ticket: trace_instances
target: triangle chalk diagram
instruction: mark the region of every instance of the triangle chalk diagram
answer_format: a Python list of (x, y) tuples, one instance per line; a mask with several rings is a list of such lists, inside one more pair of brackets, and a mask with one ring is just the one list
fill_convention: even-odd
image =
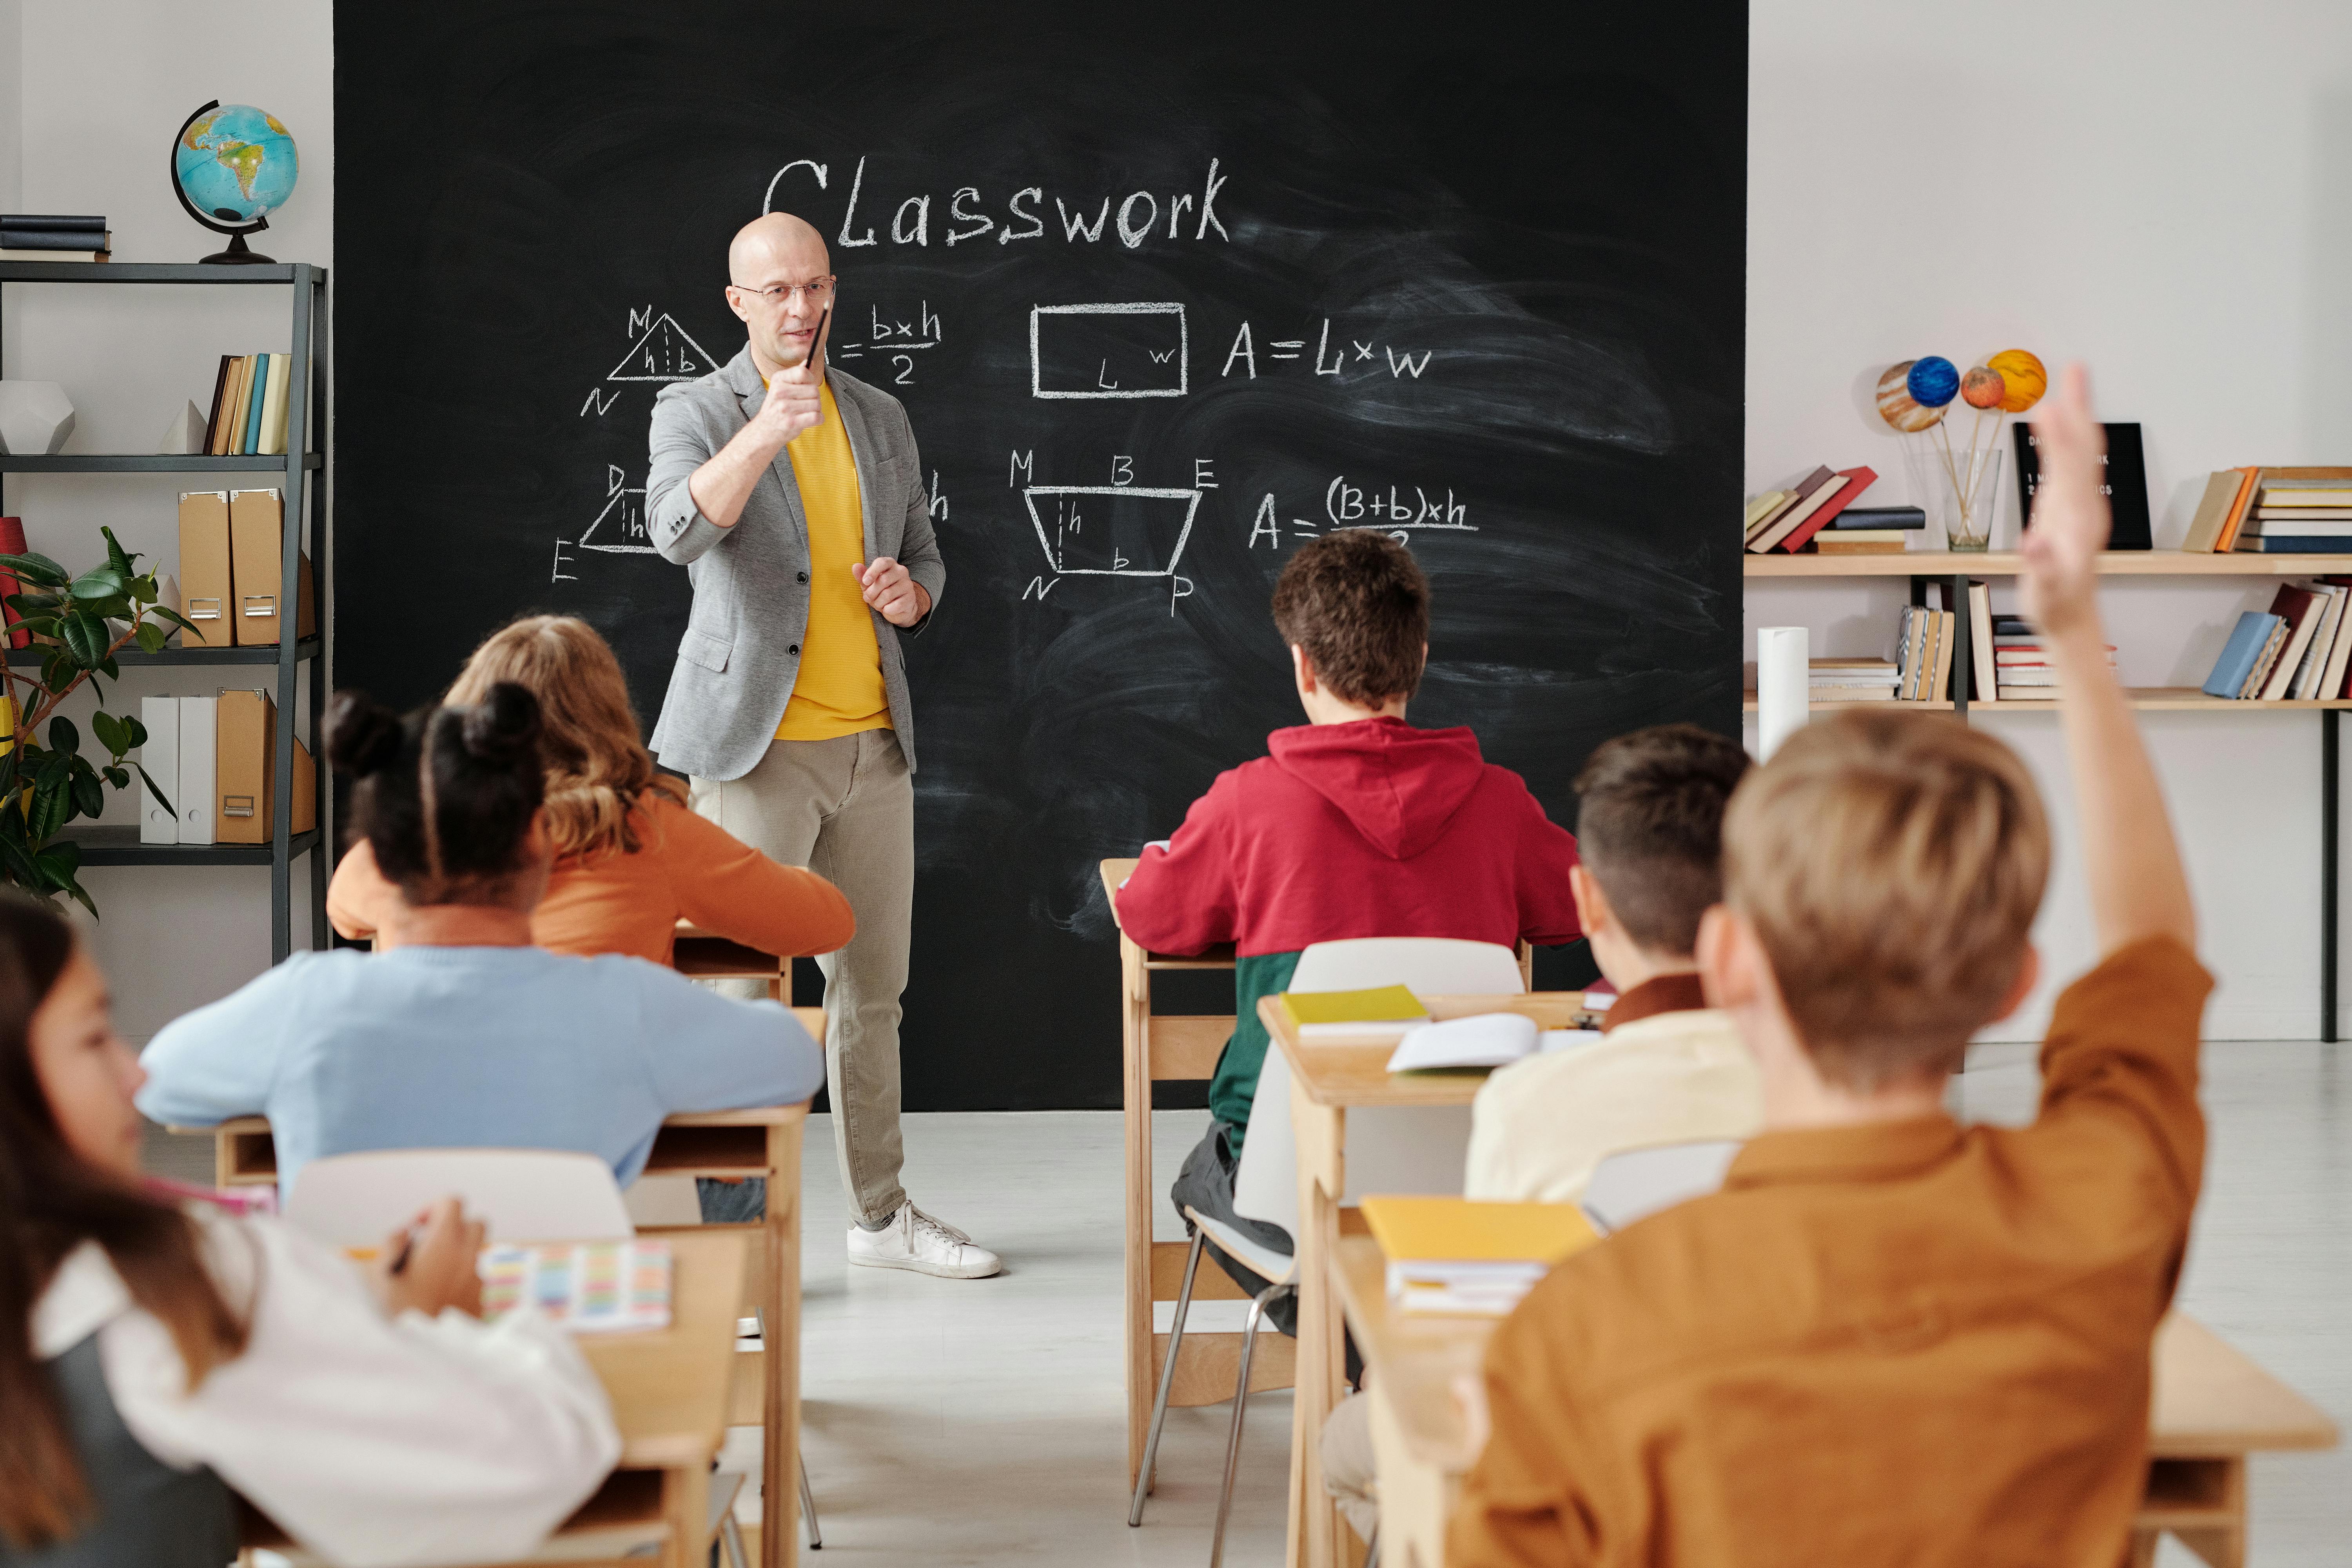
[[(594, 521), (581, 535), (577, 548), (614, 553), (658, 553), (650, 542), (645, 514), (645, 489), (624, 487), (622, 468), (608, 465), (608, 501)], [(593, 542), (600, 530), (605, 530), (608, 522), (612, 525), (608, 538), (618, 542)]]
[(709, 354), (665, 311), (648, 328), (604, 379), (609, 382), (672, 382), (695, 380), (719, 368)]

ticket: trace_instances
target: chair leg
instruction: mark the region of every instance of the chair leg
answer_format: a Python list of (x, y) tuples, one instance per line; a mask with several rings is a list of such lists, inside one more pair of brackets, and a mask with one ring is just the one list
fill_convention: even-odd
[(721, 1518), (719, 1530), (720, 1544), (730, 1568), (750, 1568), (749, 1558), (739, 1525), (731, 1509)]
[(1366, 1547), (1366, 1554), (1361, 1568), (1379, 1568), (1381, 1557), (1381, 1532), (1376, 1525), (1373, 1533)]
[(1280, 1284), (1268, 1287), (1254, 1299), (1244, 1327), (1222, 1488), (1213, 1534), (1210, 1568), (1221, 1568), (1223, 1542), (1234, 1494), (1249, 1389), (1249, 1382), (1255, 1336), (1270, 1303), (1280, 1294), (1296, 1290), (1293, 1285)]
[(799, 1491), (807, 1544), (812, 1551), (822, 1550), (824, 1544), (817, 1512), (803, 1454), (799, 1457)]
[(1160, 1442), (1198, 1267), (1206, 1234), (1195, 1227), (1172, 1328), (1169, 1348), (1157, 1392), (1143, 1459), (1136, 1480), (1128, 1522), (1131, 1528), (1139, 1526), (1145, 1498), (1153, 1487), (1157, 1447)]

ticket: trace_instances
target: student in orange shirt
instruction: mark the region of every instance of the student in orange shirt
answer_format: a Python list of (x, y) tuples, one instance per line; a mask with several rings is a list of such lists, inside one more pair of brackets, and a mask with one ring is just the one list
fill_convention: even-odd
[(2044, 480), (2024, 545), (2023, 603), (2055, 662), (2101, 962), (2058, 999), (2042, 1051), (2041, 1114), (2022, 1130), (1958, 1125), (1943, 1107), (1971, 1035), (2020, 1003), (2037, 974), (2029, 933), (2049, 868), (2049, 829), (2030, 774), (2001, 742), (1944, 716), (1854, 711), (1803, 729), (1740, 785), (1724, 824), (1726, 903), (1708, 912), (1697, 949), (1708, 997), (1733, 1015), (1763, 1077), (1766, 1131), (1744, 1148), (1719, 1191), (1644, 1218), (1554, 1270), (1496, 1334), (1486, 1370), (1493, 1436), (1467, 1481), (1450, 1534), (1453, 1564), (2119, 1563), (2145, 1480), (2152, 1335), (2176, 1286), (2201, 1174), (2205, 1133), (2197, 1098), (2199, 1024), (2210, 981), (2195, 958), (2191, 900), (2153, 769), (2105, 657), (2094, 587), (2109, 515), (2098, 488), (2101, 435), (2075, 366), (2035, 416)]
[[(558, 858), (545, 897), (531, 916), (532, 940), (543, 949), (578, 956), (625, 953), (668, 965), (678, 919), (761, 952), (784, 955), (821, 954), (840, 949), (856, 927), (848, 901), (830, 881), (810, 870), (779, 864), (687, 807), (683, 782), (657, 773), (631, 711), (625, 677), (608, 646), (590, 626), (572, 616), (523, 617), (495, 634), (473, 655), (444, 701), (472, 707), (499, 681), (520, 683), (539, 699), (545, 723), (541, 745), (548, 765), (545, 813)], [(343, 936), (386, 944), (386, 911), (402, 897), (361, 838), (339, 863), (329, 894), (329, 918)]]

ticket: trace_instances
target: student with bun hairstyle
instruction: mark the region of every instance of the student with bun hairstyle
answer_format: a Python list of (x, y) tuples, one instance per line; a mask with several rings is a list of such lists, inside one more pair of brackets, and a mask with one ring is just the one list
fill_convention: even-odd
[(178, 1205), (145, 1188), (139, 1165), (142, 1124), (131, 1100), (144, 1075), (110, 1020), (104, 975), (47, 905), (0, 892), (0, 1563), (14, 1568), (222, 1568), (238, 1551), (232, 1487), (311, 1550), (343, 1565), (500, 1561), (526, 1555), (593, 1489), (621, 1451), (603, 1389), (566, 1336), (533, 1311), (483, 1326), (473, 1265), (483, 1230), (447, 1199), (430, 1215), (397, 1276), (384, 1263), (365, 1273), (270, 1218), (236, 1219), (205, 1204)]
[(312, 1157), (383, 1148), (493, 1146), (580, 1150), (605, 1158), (625, 1185), (640, 1173), (656, 1131), (667, 1114), (788, 1103), (810, 1098), (823, 1080), (818, 1049), (783, 1007), (722, 997), (638, 958), (563, 956), (534, 946), (531, 919), (548, 887), (554, 855), (545, 806), (540, 702), (522, 685), (497, 682), (474, 705), (426, 707), (404, 718), (360, 695), (341, 694), (331, 714), (328, 755), (335, 767), (355, 776), (353, 823), (401, 896), (383, 911), (393, 951), (299, 953), (231, 995), (170, 1024), (148, 1047), (140, 1108), (157, 1121), (206, 1126), (240, 1114), (269, 1116), (284, 1186)]
[[(620, 664), (594, 629), (573, 616), (523, 617), (495, 633), (474, 654), (444, 700), (461, 706), (478, 703), (492, 685), (508, 680), (528, 689), (541, 702), (547, 830), (556, 858), (546, 894), (530, 917), (533, 942), (550, 951), (585, 956), (622, 952), (668, 964), (678, 919), (759, 951), (788, 956), (829, 953), (846, 944), (856, 929), (848, 900), (829, 880), (807, 869), (781, 865), (688, 807), (683, 781), (659, 773), (642, 742)], [(402, 896), (363, 837), (339, 862), (328, 897), (329, 918), (342, 935), (356, 940), (375, 939), (379, 951), (394, 945), (393, 907)]]

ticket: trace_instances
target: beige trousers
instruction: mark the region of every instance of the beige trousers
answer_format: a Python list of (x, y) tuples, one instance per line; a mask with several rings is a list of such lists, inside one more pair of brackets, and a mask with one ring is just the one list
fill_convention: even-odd
[(1370, 1542), (1378, 1529), (1379, 1516), (1375, 1458), (1370, 1426), (1370, 1397), (1360, 1393), (1349, 1395), (1326, 1418), (1319, 1443), (1324, 1487), (1359, 1539)]
[[(817, 960), (825, 978), (827, 1071), (843, 1188), (855, 1219), (870, 1230), (885, 1226), (903, 1204), (899, 1027), (908, 963), (913, 878), (912, 779), (894, 731), (886, 728), (821, 741), (775, 741), (749, 774), (729, 781), (691, 779), (690, 803), (697, 813), (782, 863), (805, 867), (839, 886), (856, 917), (856, 933), (845, 949)], [(757, 982), (718, 983), (731, 993), (756, 997), (766, 994)]]

